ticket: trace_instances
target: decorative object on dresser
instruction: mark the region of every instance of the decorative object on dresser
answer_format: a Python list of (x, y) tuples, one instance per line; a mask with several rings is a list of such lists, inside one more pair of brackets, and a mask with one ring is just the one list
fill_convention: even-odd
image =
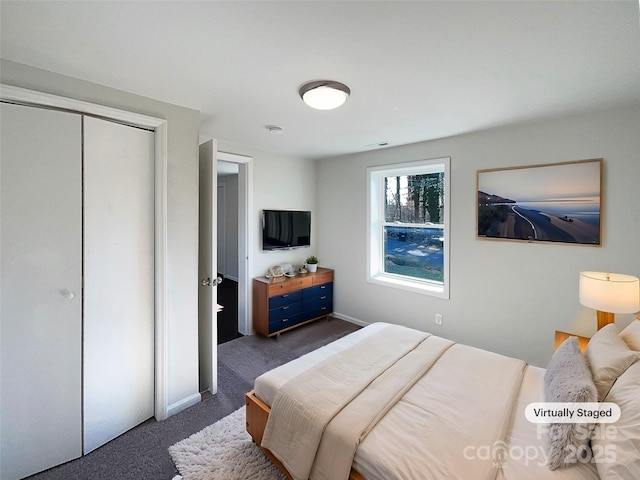
[(317, 269), (319, 261), (317, 257), (313, 255), (309, 256), (306, 260), (306, 269), (310, 272), (314, 273)]
[(273, 336), (295, 327), (329, 316), (333, 310), (333, 288), (334, 270), (326, 268), (318, 268), (316, 273), (299, 274), (293, 277), (279, 277), (275, 278), (257, 277), (253, 279), (253, 325), (256, 332), (265, 336)]
[(579, 279), (579, 300), (581, 304), (597, 310), (598, 330), (614, 322), (614, 313), (635, 313), (640, 311), (640, 280), (636, 276), (601, 272), (581, 272)]

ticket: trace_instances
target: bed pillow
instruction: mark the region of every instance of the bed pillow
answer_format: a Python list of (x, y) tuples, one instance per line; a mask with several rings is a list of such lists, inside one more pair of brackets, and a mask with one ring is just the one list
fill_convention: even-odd
[(612, 424), (597, 424), (593, 433), (592, 441), (593, 460), (596, 464), (600, 478), (610, 480), (640, 479), (640, 361), (635, 363), (621, 375), (611, 389), (605, 400), (617, 404), (620, 408), (621, 414), (619, 420)]
[[(546, 370), (544, 378), (545, 402), (595, 402), (597, 398), (597, 390), (595, 386), (588, 366), (582, 354), (576, 337), (569, 337), (558, 348), (553, 355)], [(576, 452), (582, 452), (589, 451), (589, 433), (592, 425), (573, 423), (555, 423), (549, 425), (548, 450), (548, 468), (554, 470), (572, 465), (577, 463)]]
[(631, 322), (620, 334), (620, 336), (631, 350), (640, 351), (640, 318)]
[(585, 351), (585, 356), (593, 377), (594, 382), (598, 391), (598, 401), (603, 401), (612, 386), (618, 377), (632, 364), (638, 359), (640, 353), (630, 350), (626, 343), (620, 337), (615, 324), (611, 323), (596, 332), (596, 333), (590, 340)]

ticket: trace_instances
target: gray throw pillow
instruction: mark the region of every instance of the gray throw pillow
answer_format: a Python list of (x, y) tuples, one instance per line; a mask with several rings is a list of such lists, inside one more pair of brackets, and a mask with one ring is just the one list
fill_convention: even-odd
[[(550, 360), (544, 376), (545, 402), (597, 402), (597, 391), (589, 368), (579, 348), (577, 337), (569, 337), (558, 348)], [(554, 470), (572, 465), (579, 461), (578, 455), (588, 453), (590, 433), (594, 425), (575, 423), (554, 423), (549, 425), (548, 452), (549, 457), (548, 466), (550, 470)]]

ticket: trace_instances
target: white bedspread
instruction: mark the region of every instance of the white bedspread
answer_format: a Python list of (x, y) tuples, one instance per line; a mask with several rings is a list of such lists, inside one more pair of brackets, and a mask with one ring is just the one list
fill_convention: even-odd
[(413, 479), (425, 479), (494, 480), (500, 466), (481, 453), (504, 439), (525, 368), (525, 362), (456, 343), (440, 359), (386, 415), (360, 444), (354, 462), (354, 468), (368, 480)]

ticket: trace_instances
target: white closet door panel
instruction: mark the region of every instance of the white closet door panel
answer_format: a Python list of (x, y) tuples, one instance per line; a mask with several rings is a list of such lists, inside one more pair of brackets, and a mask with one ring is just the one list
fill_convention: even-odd
[(1, 440), (0, 479), (20, 478), (80, 456), (82, 452), (81, 393), (81, 277), (82, 273), (81, 190), (81, 116), (74, 114), (2, 103), (0, 107), (1, 122), (0, 163), (0, 248), (1, 252), (0, 327), (1, 335), (0, 358), (0, 436)]
[(84, 452), (89, 452), (154, 415), (154, 289), (154, 214), (153, 161), (154, 133), (145, 130), (84, 116)]

